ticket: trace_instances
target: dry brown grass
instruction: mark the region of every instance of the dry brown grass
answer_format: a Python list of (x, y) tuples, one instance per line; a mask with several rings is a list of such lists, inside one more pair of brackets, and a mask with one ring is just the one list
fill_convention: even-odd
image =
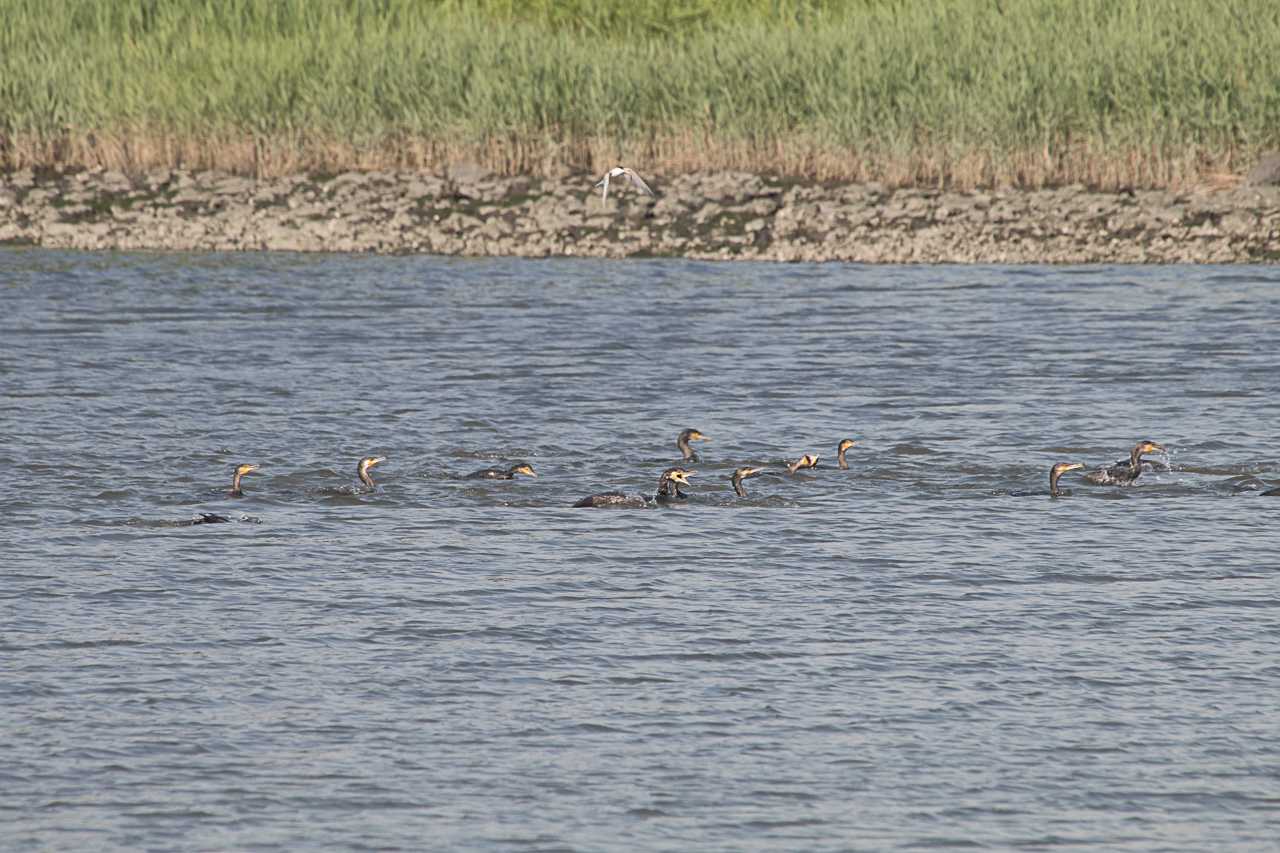
[(1082, 145), (1006, 152), (926, 147), (900, 153), (837, 147), (807, 138), (750, 141), (721, 139), (708, 132), (692, 130), (619, 145), (615, 141), (596, 138), (492, 138), (480, 143), (409, 136), (392, 137), (372, 146), (303, 133), (267, 136), (247, 134), (185, 135), (137, 128), (126, 131), (65, 133), (53, 138), (26, 134), (0, 139), (0, 168), (108, 169), (137, 174), (160, 168), (210, 169), (265, 178), (289, 174), (392, 170), (440, 174), (456, 163), (471, 163), (503, 175), (557, 176), (569, 172), (597, 173), (618, 162), (632, 164), (645, 173), (663, 175), (732, 170), (830, 182), (880, 182), (893, 187), (923, 186), (968, 189), (983, 187), (1039, 188), (1077, 184), (1099, 189), (1140, 188), (1228, 187), (1238, 184), (1249, 160), (1234, 152), (1136, 150), (1100, 151)]

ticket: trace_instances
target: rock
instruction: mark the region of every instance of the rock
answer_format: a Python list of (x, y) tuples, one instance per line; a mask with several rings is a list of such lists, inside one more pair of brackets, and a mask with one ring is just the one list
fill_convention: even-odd
[(1280, 185), (1280, 152), (1270, 152), (1261, 156), (1258, 161), (1245, 177), (1244, 183), (1248, 186), (1271, 186)]
[(882, 263), (1254, 262), (1280, 257), (1280, 185), (1183, 194), (1148, 190), (1097, 194), (1077, 185), (1055, 190), (968, 193), (930, 189), (887, 190), (873, 185), (786, 182), (745, 174), (676, 176), (665, 182), (658, 200), (622, 190), (603, 204), (582, 175), (556, 180), (496, 177), (477, 168), (454, 167), (449, 180), (415, 173), (345, 173), (327, 182), (297, 175), (258, 181), (217, 172), (152, 171), (135, 187), (121, 173), (87, 171), (65, 176), (31, 172), (0, 176), (0, 241), (82, 249), (140, 249), (422, 252), (481, 255), (622, 257), (637, 254), (719, 259), (836, 260)]
[(131, 182), (127, 176), (121, 172), (117, 171), (109, 171), (102, 174), (97, 181), (98, 186), (110, 192), (116, 193), (126, 191), (132, 188)]
[(450, 165), (447, 171), (448, 178), (456, 184), (471, 184), (483, 180), (489, 176), (490, 172), (474, 162), (468, 161), (461, 161)]

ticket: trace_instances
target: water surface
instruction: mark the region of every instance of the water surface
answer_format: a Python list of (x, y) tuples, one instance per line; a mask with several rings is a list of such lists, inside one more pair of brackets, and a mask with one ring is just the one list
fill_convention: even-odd
[[(0, 821), (10, 848), (681, 850), (1013, 849), (1272, 850), (1280, 830), (1280, 621), (1275, 530), (1280, 501), (1258, 493), (1280, 481), (1279, 269), (800, 266), (267, 255), (105, 255), (0, 251), (0, 461), (10, 478), (0, 502), (3, 578), (0, 638)], [(613, 511), (568, 508), (591, 491), (651, 492), (685, 426), (707, 433), (687, 506)], [(1165, 444), (1169, 467), (1128, 489), (1090, 487), (1068, 474), (1069, 498), (1047, 497), (1047, 470), (1054, 461), (1114, 462), (1143, 437)], [(459, 475), (522, 459), (534, 464), (538, 478), (476, 483)], [(385, 454), (373, 494), (352, 489), (357, 458)], [(726, 477), (745, 463), (773, 468), (735, 498)], [(237, 462), (260, 463), (239, 500), (224, 494)], [(787, 477), (778, 466), (808, 451), (824, 457), (819, 470)], [(834, 468), (835, 444), (854, 437), (850, 471)], [(234, 522), (190, 526), (205, 511)]]

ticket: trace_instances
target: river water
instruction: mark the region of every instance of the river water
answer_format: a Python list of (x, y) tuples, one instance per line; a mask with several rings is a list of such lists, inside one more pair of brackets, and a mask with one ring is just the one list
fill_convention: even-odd
[[(1280, 835), (1280, 500), (1259, 493), (1280, 483), (1280, 269), (1273, 267), (879, 267), (268, 255), (132, 255), (0, 250), (0, 463), (10, 478), (0, 505), (0, 825), (6, 849), (918, 850), (949, 849), (1268, 850)], [(570, 509), (576, 498), (608, 488), (651, 493), (685, 426), (708, 434), (684, 505), (642, 509)], [(1110, 464), (1147, 437), (1166, 446), (1159, 469), (1125, 490), (1064, 478), (1069, 497), (1047, 496), (1047, 469), (1056, 461)], [(538, 477), (476, 482), (460, 474), (527, 459)], [(356, 459), (382, 454), (374, 493), (354, 489)], [(727, 474), (748, 463), (770, 468), (736, 498)], [(808, 451), (823, 456), (819, 469), (789, 476), (778, 466)], [(258, 463), (238, 499), (225, 495), (235, 464)], [(856, 438), (848, 472), (833, 466), (837, 440)], [(190, 525), (197, 513), (223, 514), (231, 523)]]

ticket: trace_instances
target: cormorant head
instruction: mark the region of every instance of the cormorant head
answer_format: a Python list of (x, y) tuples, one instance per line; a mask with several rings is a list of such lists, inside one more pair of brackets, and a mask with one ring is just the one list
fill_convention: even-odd
[(809, 468), (816, 468), (818, 464), (819, 459), (818, 455), (806, 454), (788, 465), (788, 472), (793, 474), (799, 470)]
[(730, 479), (735, 492), (740, 496), (746, 497), (745, 489), (742, 486), (742, 481), (746, 479), (757, 475), (763, 472), (763, 468), (744, 466), (736, 469), (732, 474)]
[(1085, 467), (1083, 463), (1075, 462), (1062, 462), (1054, 465), (1051, 470), (1051, 479), (1055, 480), (1064, 473), (1074, 470), (1081, 469)]
[(690, 485), (688, 478), (696, 472), (679, 467), (673, 467), (663, 472), (661, 479), (679, 484)]
[(367, 473), (369, 468), (386, 461), (386, 457), (379, 457), (369, 456), (361, 459), (358, 464), (358, 472), (363, 475)]
[(1135, 452), (1142, 454), (1154, 452), (1167, 452), (1163, 446), (1155, 442), (1148, 440), (1142, 440), (1135, 448)]
[(1085, 467), (1083, 463), (1075, 462), (1063, 462), (1055, 464), (1051, 469), (1050, 474), (1050, 494), (1056, 497), (1059, 493), (1057, 485), (1059, 479), (1062, 474), (1073, 470), (1081, 469)]
[(681, 432), (677, 439), (677, 447), (682, 451), (683, 461), (688, 462), (697, 462), (702, 461), (689, 445), (689, 441), (705, 441), (710, 439), (697, 429), (689, 428)]
[(234, 472), (232, 485), (230, 491), (230, 495), (234, 497), (238, 497), (242, 496), (241, 483), (241, 478), (248, 473), (258, 470), (259, 466), (255, 464), (244, 463), (237, 466)]
[(839, 442), (837, 450), (837, 459), (838, 467), (843, 470), (848, 470), (848, 465), (845, 456), (847, 450), (857, 444), (854, 440), (846, 438)]
[(519, 462), (510, 467), (509, 472), (513, 475), (518, 474), (522, 474), (533, 477), (538, 477), (532, 466), (526, 462)]

